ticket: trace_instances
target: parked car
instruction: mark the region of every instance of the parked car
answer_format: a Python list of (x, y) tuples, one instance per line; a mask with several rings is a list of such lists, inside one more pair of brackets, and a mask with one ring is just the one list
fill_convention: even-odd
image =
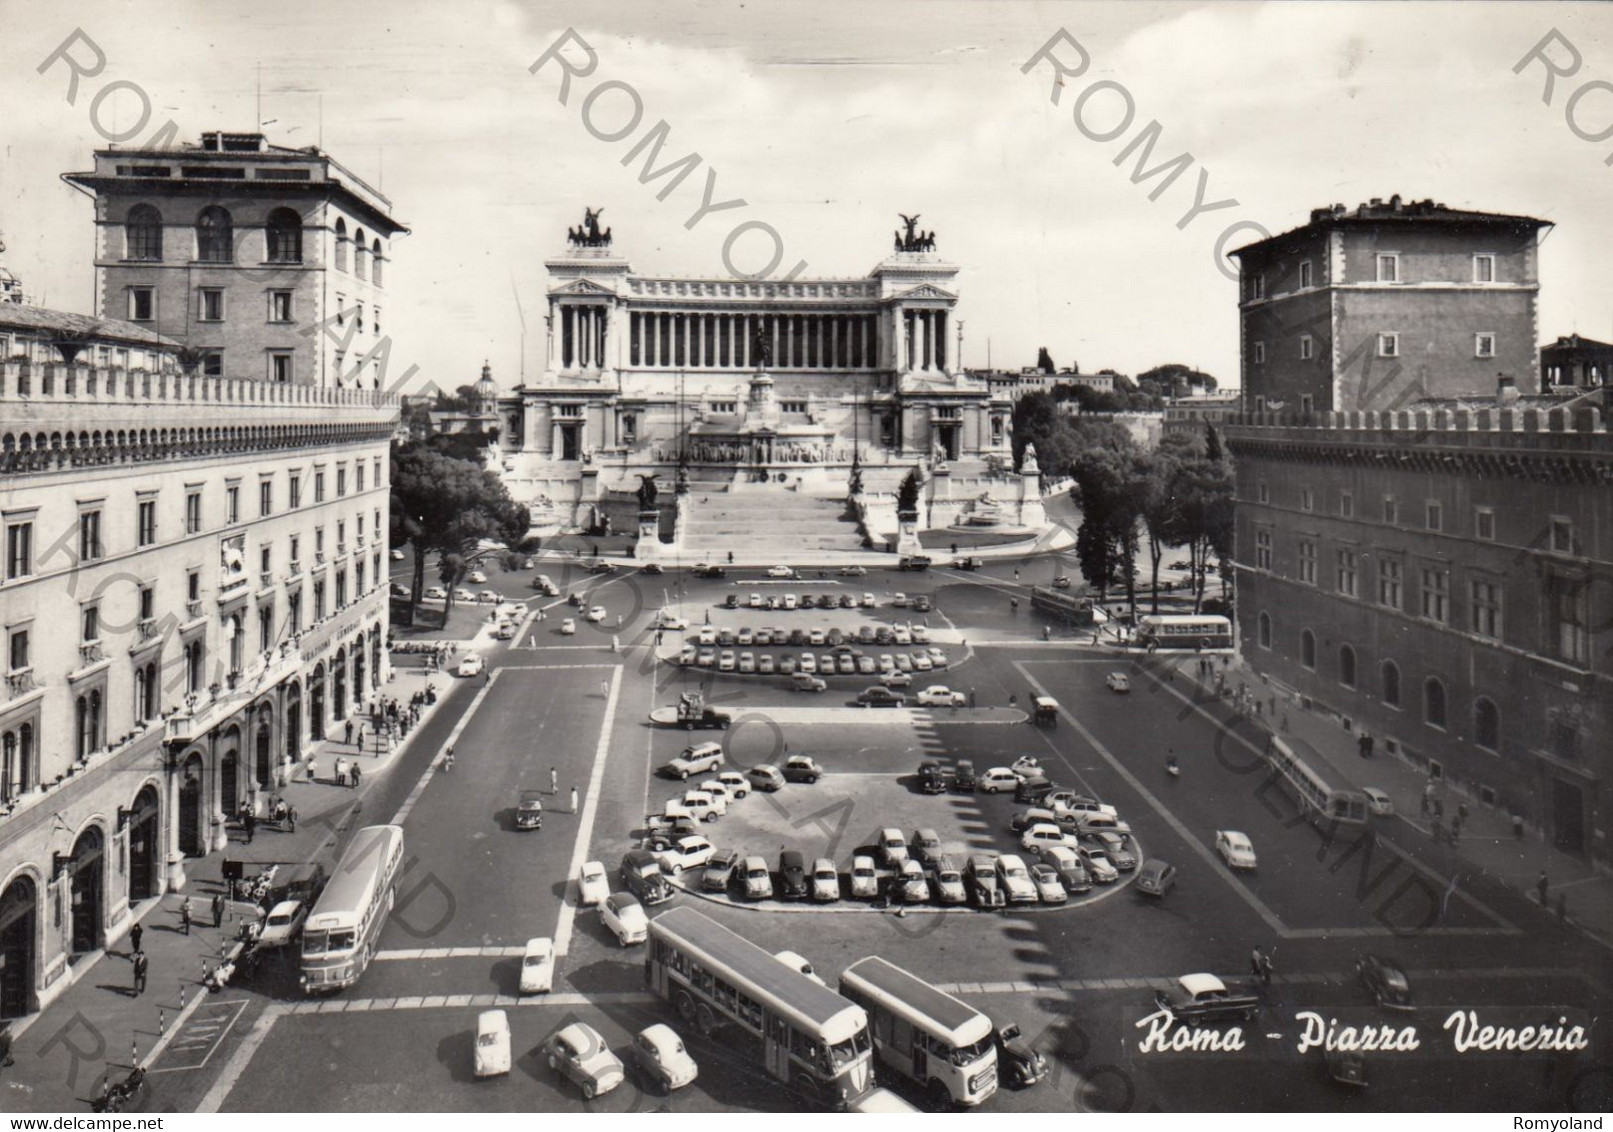
[(728, 672), (733, 672), (736, 667), (736, 655), (734, 651), (730, 650), (724, 650), (720, 653), (717, 666), (719, 671)]
[[(1109, 860), (1104, 852), (1081, 845), (1077, 851), (1087, 872), (1094, 882), (1101, 884), (1110, 884), (1119, 880), (1119, 872)], [(1138, 877), (1139, 885), (1144, 878)]]
[(610, 895), (608, 878), (605, 868), (600, 861), (584, 862), (579, 871), (578, 906), (589, 907), (600, 905)]
[(896, 879), (893, 891), (897, 894), (903, 903), (914, 904), (928, 903), (930, 896), (930, 888), (928, 879), (922, 866), (918, 861), (910, 859), (902, 863), (900, 871)]
[(685, 871), (700, 868), (708, 862), (716, 851), (710, 841), (697, 835), (681, 837), (673, 846), (654, 854), (663, 869), (676, 877)]
[(536, 937), (527, 942), (523, 956), (519, 987), (520, 993), (546, 993), (552, 990), (555, 962), (553, 940), (547, 937)]
[(1036, 903), (1039, 897), (1024, 861), (1019, 856), (1012, 854), (1001, 854), (996, 861), (998, 878), (1011, 903)]
[(912, 858), (922, 864), (931, 864), (942, 856), (942, 846), (937, 832), (931, 828), (920, 828), (915, 831), (910, 843)]
[(799, 674), (815, 674), (817, 670), (817, 663), (815, 655), (811, 653), (803, 653), (800, 658), (799, 663)]
[(273, 905), (266, 919), (256, 945), (259, 949), (274, 949), (287, 946), (297, 939), (308, 913), (308, 905), (302, 900), (285, 900)]
[(908, 859), (910, 855), (907, 843), (899, 829), (888, 827), (879, 831), (875, 842), (885, 865), (890, 868), (897, 868)]
[(596, 605), (591, 607), (585, 615), (585, 619), (591, 622), (598, 623), (604, 621), (607, 615), (607, 610), (602, 606)]
[(973, 793), (977, 786), (977, 777), (972, 761), (967, 759), (958, 759), (955, 765), (953, 780), (953, 788), (956, 792), (965, 793)]
[(750, 856), (745, 858), (742, 864), (742, 873), (745, 896), (750, 899), (764, 899), (772, 897), (774, 892), (773, 885), (766, 861), (758, 856)]
[(879, 895), (879, 884), (873, 858), (865, 855), (854, 856), (849, 876), (851, 893), (853, 899), (873, 899)]
[(810, 889), (804, 857), (798, 850), (785, 850), (780, 853), (778, 864), (779, 882), (779, 896), (783, 899), (805, 899), (810, 893)]
[(792, 755), (787, 757), (782, 772), (787, 782), (816, 783), (823, 774), (823, 769), (812, 757), (805, 755)]
[(880, 677), (881, 684), (888, 688), (900, 688), (912, 686), (912, 677), (906, 672), (894, 671), (888, 671)]
[(816, 902), (829, 902), (838, 901), (840, 897), (840, 887), (838, 871), (833, 861), (827, 858), (818, 858), (813, 863), (811, 877), (811, 899)]
[(946, 774), (940, 763), (932, 760), (928, 760), (920, 764), (918, 775), (919, 787), (922, 793), (933, 795), (947, 792), (949, 783)]
[(927, 594), (920, 594), (914, 596), (911, 602), (911, 608), (918, 612), (930, 612), (933, 608), (932, 598)]
[(584, 1097), (590, 1100), (609, 1092), (621, 1084), (625, 1078), (625, 1071), (622, 1063), (609, 1049), (600, 1033), (586, 1023), (573, 1022), (550, 1035), (540, 1047), (544, 1058), (551, 1070), (573, 1081), (580, 1089)]
[(734, 800), (745, 799), (752, 787), (750, 781), (744, 774), (738, 771), (729, 770), (719, 772), (715, 777), (715, 781), (721, 783)]
[(933, 862), (930, 872), (932, 883), (938, 902), (944, 905), (952, 905), (966, 903), (967, 894), (962, 875), (948, 856), (942, 855)]
[(1000, 1026), (993, 1022), (994, 1038), (997, 1049), (999, 1071), (1003, 1082), (1013, 1088), (1031, 1087), (1047, 1077), (1049, 1068), (1044, 1055), (1034, 1049), (1023, 1035), (1019, 1024), (1011, 1022)]
[(663, 1023), (655, 1023), (637, 1033), (628, 1048), (630, 1056), (642, 1075), (650, 1079), (659, 1090), (669, 1093), (691, 1083), (698, 1077), (698, 1065), (687, 1051), (682, 1040), (672, 1028)]
[(872, 592), (864, 592), (861, 596), (859, 604), (861, 608), (873, 608), (877, 607), (877, 600)]
[(509, 1025), (506, 1012), (502, 1010), (487, 1010), (478, 1014), (474, 1053), (474, 1076), (478, 1078), (509, 1073), (511, 1066), (511, 1046)]
[(756, 661), (753, 653), (748, 651), (740, 654), (738, 665), (738, 671), (741, 673), (754, 673), (756, 669)]
[(1380, 1008), (1411, 1010), (1414, 1006), (1412, 992), (1407, 975), (1402, 967), (1395, 961), (1376, 954), (1367, 954), (1357, 961), (1355, 968), (1358, 978)]
[(1229, 830), (1217, 830), (1215, 838), (1215, 847), (1230, 868), (1254, 870), (1257, 866), (1257, 858), (1250, 840), (1245, 833)]
[(1136, 886), (1139, 892), (1151, 896), (1162, 897), (1174, 886), (1176, 879), (1176, 870), (1174, 866), (1157, 858), (1148, 861), (1139, 871), (1136, 878)]
[(442, 586), (433, 586), (426, 589), (423, 594), (423, 598), (427, 600), (444, 600), (447, 596), (447, 592)]
[(918, 693), (916, 699), (920, 706), (962, 707), (966, 705), (968, 699), (964, 693), (952, 690), (942, 685), (933, 685)]
[(646, 905), (653, 905), (669, 899), (674, 895), (672, 887), (662, 872), (660, 864), (651, 851), (644, 849), (633, 849), (624, 854), (618, 872), (619, 882), (627, 892), (635, 896)]
[(1130, 872), (1138, 867), (1139, 862), (1135, 847), (1130, 835), (1110, 830), (1099, 830), (1080, 834), (1082, 843), (1101, 850), (1115, 867), (1122, 872)]
[(1038, 851), (1045, 846), (1063, 846), (1074, 849), (1078, 844), (1076, 836), (1065, 831), (1054, 823), (1038, 822), (1029, 826), (1022, 834), (1020, 840), (1021, 847), (1028, 851)]
[(770, 764), (761, 764), (747, 771), (746, 777), (755, 789), (765, 792), (775, 792), (785, 784), (785, 779), (782, 773), (777, 767)]
[(638, 899), (628, 892), (617, 892), (608, 897), (601, 908), (601, 920), (604, 925), (616, 938), (621, 946), (626, 947), (647, 941), (648, 919)]
[(690, 790), (679, 798), (669, 799), (662, 811), (667, 818), (690, 817), (700, 821), (713, 822), (726, 810), (726, 796), (722, 797), (697, 790)]
[(1043, 903), (1062, 903), (1067, 900), (1068, 894), (1056, 870), (1046, 863), (1037, 863), (1030, 866), (1031, 878)]
[(976, 789), (984, 793), (996, 793), (1016, 790), (1020, 783), (1020, 777), (1007, 767), (993, 767), (981, 773)]
[(978, 854), (970, 857), (965, 877), (969, 883), (971, 899), (981, 908), (998, 908), (1007, 905), (1007, 895), (997, 876), (995, 859), (989, 854)]
[(1068, 892), (1072, 894), (1081, 894), (1091, 891), (1093, 885), (1092, 880), (1078, 852), (1063, 846), (1051, 846), (1042, 850), (1041, 854), (1043, 861), (1054, 869)]
[(904, 707), (906, 701), (904, 696), (882, 686), (871, 686), (858, 695), (856, 702), (861, 706), (868, 707)]

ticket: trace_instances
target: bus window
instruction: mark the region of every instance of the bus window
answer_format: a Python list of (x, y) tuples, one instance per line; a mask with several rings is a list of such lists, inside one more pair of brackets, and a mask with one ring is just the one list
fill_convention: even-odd
[(302, 938), (302, 954), (306, 956), (323, 954), (326, 950), (327, 944), (327, 933), (323, 931), (304, 931)]
[(890, 1044), (897, 1053), (905, 1055), (911, 1052), (913, 1043), (914, 1031), (911, 1023), (901, 1018), (894, 1018), (892, 1037)]
[(333, 951), (341, 951), (353, 949), (356, 937), (355, 931), (351, 929), (331, 930), (329, 937), (329, 948)]
[(870, 1048), (870, 1040), (866, 1030), (859, 1030), (852, 1039), (832, 1045), (831, 1050), (835, 1069), (847, 1064), (859, 1054), (867, 1052)]
[(775, 1015), (770, 1015), (767, 1020), (768, 1034), (769, 1039), (777, 1044), (787, 1046), (789, 1041), (789, 1029), (787, 1023), (781, 1018)]

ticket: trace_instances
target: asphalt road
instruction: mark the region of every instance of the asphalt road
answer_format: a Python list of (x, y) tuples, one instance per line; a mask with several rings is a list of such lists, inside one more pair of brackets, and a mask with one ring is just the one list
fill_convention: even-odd
[[(1007, 796), (930, 799), (904, 790), (832, 788), (832, 776), (898, 779), (925, 757), (971, 758), (980, 769), (1035, 752), (1059, 779), (1116, 804), (1148, 854), (1177, 865), (1181, 881), (1162, 902), (1126, 890), (1066, 912), (929, 914), (777, 912), (699, 902), (701, 909), (770, 950), (800, 950), (830, 982), (851, 961), (876, 953), (956, 991), (1000, 1021), (1015, 1018), (1055, 1062), (1052, 1081), (990, 1100), (992, 1110), (1549, 1109), (1606, 1104), (1605, 1037), (1585, 1053), (1457, 1054), (1439, 1036), (1451, 1010), (1470, 1007), (1496, 1021), (1576, 1010), (1606, 1016), (1608, 956), (1479, 876), (1451, 878), (1453, 861), (1394, 818), (1378, 826), (1375, 840), (1329, 839), (1294, 818), (1292, 804), (1254, 768), (1259, 739), (1177, 677), (1075, 646), (1064, 636), (1045, 646), (1022, 587), (1074, 567), (1045, 560), (965, 574), (944, 570), (847, 580), (857, 591), (935, 593), (931, 626), (949, 625), (971, 644), (928, 681), (974, 690), (982, 708), (1045, 690), (1066, 709), (1057, 727), (976, 724), (935, 711), (894, 722), (843, 704), (869, 677), (836, 677), (829, 695), (795, 696), (782, 678), (692, 673), (655, 661), (649, 615), (681, 586), (692, 622), (738, 623), (721, 598), (765, 585), (757, 570), (714, 582), (628, 572), (587, 582), (609, 621), (562, 638), (554, 616), (492, 655), (493, 681), (463, 682), (434, 728), (462, 725), (453, 773), (429, 771), (426, 745), (409, 753), (367, 797), (366, 822), (403, 810), (410, 863), (377, 960), (359, 984), (334, 1000), (301, 1000), (285, 982), (244, 989), (249, 1007), (206, 1067), (162, 1077), (159, 1097), (241, 1111), (284, 1107), (288, 1094), (308, 1110), (775, 1111), (792, 1103), (723, 1047), (685, 1033), (702, 1067), (699, 1082), (671, 1098), (645, 1093), (635, 1081), (591, 1104), (553, 1077), (531, 1052), (551, 1030), (575, 1017), (596, 1024), (618, 1050), (637, 1027), (674, 1017), (643, 990), (642, 948), (621, 949), (592, 912), (567, 909), (569, 879), (582, 859), (615, 866), (650, 812), (678, 789), (652, 772), (692, 737), (648, 726), (647, 712), (696, 686), (748, 720), (723, 738), (735, 767), (808, 750), (830, 768), (825, 784), (781, 791), (767, 832), (788, 828), (797, 848), (845, 860), (880, 825), (912, 830), (944, 806), (958, 838), (998, 847), (1013, 804)], [(1368, 1058), (1369, 1087), (1358, 1092), (1329, 1081), (1319, 1050), (1298, 1053), (1299, 1012), (1382, 1022), (1353, 979), (1354, 961), (1365, 951), (1388, 953), (1412, 972), (1424, 1050)], [(1239, 1051), (1164, 1053), (1141, 1048), (1154, 987), (1192, 970), (1244, 977), (1252, 945), (1274, 950), (1277, 977)], [(535, 935), (556, 936), (564, 950), (553, 996), (509, 1003), (517, 1064), (507, 1079), (472, 1080), (470, 1046), (476, 1012), (514, 993), (520, 947)], [(1255, 873), (1232, 875), (1212, 849), (1217, 828), (1246, 831), (1261, 858)], [(515, 831), (510, 814), (522, 788), (548, 789), (551, 766), (559, 778), (540, 831)], [(714, 842), (761, 837), (733, 815), (710, 826)], [(1129, 697), (1108, 692), (1102, 677), (1118, 667), (1133, 675)], [(803, 615), (778, 612), (752, 623), (802, 624)], [(1169, 752), (1183, 763), (1179, 780), (1162, 770)], [(582, 793), (581, 813), (569, 813), (572, 786)], [(823, 591), (831, 578), (794, 585)]]

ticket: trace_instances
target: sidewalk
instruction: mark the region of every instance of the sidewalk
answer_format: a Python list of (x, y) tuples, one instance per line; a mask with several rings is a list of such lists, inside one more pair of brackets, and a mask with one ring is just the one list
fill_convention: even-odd
[[(364, 751), (342, 741), (344, 724), (332, 725), (335, 737), (311, 745), (309, 752), (317, 761), (318, 781), (307, 780), (307, 761), (294, 765), (289, 783), (277, 791), (299, 812), (294, 834), (259, 823), (252, 841), (232, 818), (227, 848), (185, 862), (186, 888), (138, 904), (130, 913), (143, 930), (142, 946), (149, 962), (147, 990), (133, 994), (133, 946), (127, 934), (109, 949), (85, 955), (75, 965), (75, 983), (43, 1012), (12, 1022), (14, 1066), (0, 1070), (0, 1110), (15, 1112), (87, 1112), (105, 1080), (119, 1080), (135, 1065), (151, 1065), (201, 1004), (243, 998), (237, 990), (211, 996), (202, 984), (206, 970), (218, 965), (220, 953), (234, 941), (241, 922), (227, 912), (221, 926), (214, 928), (211, 907), (214, 896), (227, 891), (221, 875), (225, 858), (244, 862), (249, 877), (271, 863), (298, 863), (312, 859), (359, 820), (359, 802), (446, 700), (451, 675), (436, 673), (437, 703), (426, 706), (408, 738), (390, 746), (371, 732)], [(401, 669), (379, 692), (406, 705), (428, 680), (423, 669)], [(359, 788), (335, 786), (332, 771), (338, 756), (357, 761), (362, 769)], [(187, 898), (192, 902), (192, 927), (186, 933), (182, 910)]]
[[(1539, 830), (1526, 828), (1521, 839), (1514, 834), (1510, 815), (1500, 808), (1486, 808), (1474, 797), (1439, 781), (1431, 797), (1440, 799), (1447, 831), (1462, 805), (1468, 810), (1454, 851), (1480, 874), (1486, 874), (1538, 905), (1537, 881), (1543, 871), (1549, 879), (1548, 913), (1557, 917), (1559, 896), (1565, 900), (1569, 926), (1613, 951), (1613, 876), (1597, 871), (1588, 860), (1551, 847)], [(1372, 757), (1363, 757), (1359, 733), (1345, 730), (1336, 715), (1319, 709), (1305, 710), (1298, 696), (1267, 682), (1236, 658), (1227, 673), (1230, 688), (1246, 682), (1263, 707), (1255, 722), (1301, 738), (1322, 756), (1331, 772), (1347, 786), (1378, 788), (1393, 802), (1396, 820), (1403, 821), (1431, 841), (1431, 820), (1422, 810), (1422, 800), (1430, 781), (1425, 771), (1386, 749), (1381, 736), (1374, 742)], [(1185, 662), (1179, 670), (1191, 680), (1195, 671)]]

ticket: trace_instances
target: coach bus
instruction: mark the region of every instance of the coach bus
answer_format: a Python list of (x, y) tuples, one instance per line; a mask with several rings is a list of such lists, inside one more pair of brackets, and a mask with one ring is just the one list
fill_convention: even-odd
[(304, 924), (302, 939), (301, 982), (304, 992), (312, 994), (342, 989), (356, 982), (373, 958), (384, 922), (393, 907), (395, 884), (403, 859), (403, 830), (399, 825), (365, 827), (357, 832)]
[(1304, 816), (1313, 823), (1328, 822), (1343, 830), (1367, 825), (1368, 805), (1366, 796), (1357, 790), (1333, 788), (1315, 767), (1323, 764), (1319, 755), (1299, 738), (1273, 736), (1269, 738), (1265, 756), (1274, 773), (1295, 797)]
[(764, 1073), (805, 1096), (834, 1108), (843, 1108), (872, 1087), (871, 1048), (867, 1014), (863, 1009), (691, 907), (677, 907), (662, 913), (650, 922), (645, 978), (657, 995), (670, 1003), (684, 1021), (707, 1033), (725, 1029), (742, 1039), (725, 1047), (737, 1059), (757, 1063)]
[(1094, 603), (1091, 597), (1076, 595), (1060, 590), (1034, 585), (1031, 589), (1031, 608), (1053, 615), (1073, 624), (1090, 627), (1094, 622)]
[(992, 1023), (985, 1014), (880, 957), (872, 956), (855, 962), (842, 972), (839, 987), (841, 994), (867, 1011), (875, 1050), (882, 1064), (928, 1088), (938, 1101), (975, 1107), (994, 1095), (998, 1086), (997, 1055)]
[(1229, 618), (1219, 615), (1143, 615), (1139, 620), (1136, 640), (1139, 644), (1158, 648), (1207, 650), (1218, 649), (1230, 649), (1233, 644), (1232, 627)]

